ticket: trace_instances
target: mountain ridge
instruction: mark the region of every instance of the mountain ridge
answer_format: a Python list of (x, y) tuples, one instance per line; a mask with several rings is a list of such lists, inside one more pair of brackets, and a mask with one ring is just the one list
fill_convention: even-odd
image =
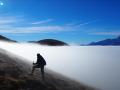
[(18, 41), (12, 40), (2, 35), (0, 35), (0, 39), (1, 41), (10, 42), (16, 42)]
[[(33, 41), (28, 41), (28, 43), (34, 43), (42, 45), (55, 46), (68, 46), (68, 44), (62, 41), (54, 39), (41, 39), (43, 40)], [(0, 35), (0, 41), (11, 42), (18, 42), (14, 40), (12, 40), (2, 35)]]
[(100, 41), (95, 42), (91, 42), (91, 43), (87, 45), (94, 46), (100, 45), (103, 46), (112, 46), (110, 45), (115, 46), (119, 46), (120, 44), (120, 36), (116, 37), (118, 38), (109, 39), (105, 39)]
[(68, 44), (62, 41), (54, 39), (42, 39), (44, 40), (34, 41), (28, 41), (31, 43), (36, 43), (42, 45), (55, 46), (68, 46)]

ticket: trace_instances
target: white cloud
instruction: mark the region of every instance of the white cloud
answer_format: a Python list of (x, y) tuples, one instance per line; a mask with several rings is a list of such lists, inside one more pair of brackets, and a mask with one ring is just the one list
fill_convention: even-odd
[(82, 26), (90, 24), (96, 22), (98, 20), (92, 20), (87, 22), (81, 23), (77, 26)]
[(0, 19), (0, 25), (3, 24), (8, 24), (16, 22), (15, 21), (15, 20), (10, 19), (12, 20), (1, 19), (3, 20)]
[(97, 19), (95, 20), (93, 20), (81, 23), (77, 22), (74, 22), (66, 24), (66, 26), (79, 27), (88, 25), (93, 23), (97, 21)]
[(18, 23), (22, 21), (25, 21), (21, 18), (16, 16), (10, 16), (4, 15), (6, 16), (0, 16), (0, 25), (5, 25)]
[(39, 27), (7, 27), (0, 29), (0, 33), (37, 33), (50, 32), (56, 32), (64, 30), (61, 28), (63, 27), (57, 26), (41, 26)]
[[(22, 16), (22, 18), (18, 16), (14, 16), (4, 15), (0, 15), (0, 33), (39, 33), (43, 32), (41, 33), (46, 32), (54, 32), (61, 31), (64, 29), (62, 28), (64, 27), (55, 25), (53, 26), (39, 26), (29, 25), (27, 21), (26, 22)], [(31, 23), (34, 24), (44, 24), (52, 21), (52, 19), (49, 19), (45, 20), (37, 22)]]
[(55, 32), (62, 31), (64, 29), (62, 27), (58, 26), (40, 26), (38, 27), (28, 27), (16, 28), (16, 32), (14, 31), (13, 33), (37, 33), (50, 32)]
[(78, 23), (73, 22), (71, 23), (66, 24), (66, 26), (76, 26)]
[(116, 31), (112, 32), (95, 32), (90, 34), (97, 35), (113, 35), (117, 36), (120, 35), (120, 31)]
[(54, 19), (49, 19), (37, 22), (36, 22), (29, 24), (30, 20), (28, 23), (28, 21), (23, 18), (25, 17), (12, 16), (7, 15), (3, 16), (0, 16), (0, 33), (46, 33), (53, 32), (51, 33), (56, 32), (63, 32), (76, 30), (76, 27), (71, 25), (72, 26), (62, 25), (46, 25), (34, 26), (40, 24), (44, 24), (52, 21)]
[(48, 19), (44, 20), (31, 23), (31, 24), (35, 25), (40, 24), (42, 24), (48, 23), (54, 20), (52, 19)]

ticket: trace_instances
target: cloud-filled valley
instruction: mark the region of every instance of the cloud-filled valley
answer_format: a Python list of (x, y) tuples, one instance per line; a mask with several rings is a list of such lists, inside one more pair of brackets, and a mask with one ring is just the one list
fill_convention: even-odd
[(120, 62), (119, 60), (120, 56), (119, 54), (120, 52), (119, 45), (118, 47), (110, 46), (109, 47), (99, 46), (60, 46), (62, 47), (56, 46), (57, 47), (42, 46), (34, 44), (20, 43), (22, 44), (14, 44), (10, 43), (0, 42), (0, 48), (2, 48), (27, 59), (30, 64), (31, 62), (31, 64), (36, 61), (36, 54), (39, 53), (45, 58), (47, 62), (47, 66), (46, 67), (54, 71), (62, 74), (76, 80), (80, 82), (86, 83), (89, 85), (96, 87), (101, 88), (104, 90), (111, 90), (120, 88), (118, 84), (120, 83), (119, 79), (120, 73), (118, 68), (120, 68), (119, 66)]

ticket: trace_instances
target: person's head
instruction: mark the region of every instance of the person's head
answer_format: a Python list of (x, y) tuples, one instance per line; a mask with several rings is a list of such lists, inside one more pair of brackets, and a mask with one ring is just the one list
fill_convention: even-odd
[(40, 55), (40, 53), (37, 53), (37, 57), (41, 56)]

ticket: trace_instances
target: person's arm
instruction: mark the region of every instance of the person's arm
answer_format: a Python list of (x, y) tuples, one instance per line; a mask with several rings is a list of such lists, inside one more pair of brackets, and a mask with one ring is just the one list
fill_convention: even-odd
[(37, 64), (38, 63), (38, 59), (35, 64), (33, 61), (33, 65)]

